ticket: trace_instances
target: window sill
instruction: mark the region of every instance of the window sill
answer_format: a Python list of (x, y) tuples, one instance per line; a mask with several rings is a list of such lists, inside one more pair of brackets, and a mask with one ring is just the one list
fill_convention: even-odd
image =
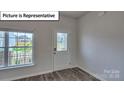
[(20, 68), (27, 67), (34, 66), (33, 62), (32, 64), (19, 65), (13, 66), (4, 67), (0, 67), (0, 70), (5, 70), (9, 69)]

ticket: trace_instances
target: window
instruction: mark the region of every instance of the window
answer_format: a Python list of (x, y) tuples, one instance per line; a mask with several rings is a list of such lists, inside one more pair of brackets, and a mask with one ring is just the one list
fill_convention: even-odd
[(57, 33), (57, 51), (67, 51), (67, 33)]
[(32, 54), (33, 46), (33, 35), (32, 33), (20, 32), (12, 32), (0, 31), (0, 67), (3, 68), (16, 67), (20, 66), (18, 67), (23, 66), (21, 67), (28, 65), (32, 65), (33, 63), (33, 54), (32, 56), (33, 52)]

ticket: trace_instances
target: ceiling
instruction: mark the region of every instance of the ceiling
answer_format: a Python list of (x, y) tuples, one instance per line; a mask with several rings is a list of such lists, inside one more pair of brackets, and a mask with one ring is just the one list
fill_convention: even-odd
[(65, 16), (73, 18), (78, 18), (88, 13), (88, 11), (60, 11), (60, 15), (63, 16)]

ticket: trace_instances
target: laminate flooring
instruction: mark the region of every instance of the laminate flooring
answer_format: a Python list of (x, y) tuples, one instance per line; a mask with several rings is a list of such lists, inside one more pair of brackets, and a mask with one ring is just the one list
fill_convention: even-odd
[(99, 80), (86, 72), (77, 67), (74, 68), (71, 68), (62, 70), (56, 71), (53, 72), (40, 75), (29, 77), (24, 78), (15, 80), (16, 81), (101, 81)]

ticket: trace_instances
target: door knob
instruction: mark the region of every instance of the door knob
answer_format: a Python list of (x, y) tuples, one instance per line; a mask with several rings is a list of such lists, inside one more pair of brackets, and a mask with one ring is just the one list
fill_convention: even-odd
[(53, 54), (56, 54), (56, 48), (54, 48), (53, 51), (54, 51)]
[(56, 51), (56, 48), (52, 49), (55, 51)]

